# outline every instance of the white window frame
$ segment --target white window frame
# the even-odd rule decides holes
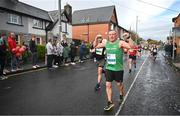
[[[63,33],[67,33],[67,26],[68,26],[66,22],[63,22],[62,25],[62,31]]]
[[[15,40],[17,45],[20,45],[20,36],[19,35],[15,35]]]
[[[112,23],[111,22],[110,29],[112,30],[116,29],[115,28],[114,24]]]
[[[22,25],[22,17],[20,15],[8,13],[8,23],[16,24],[21,25]]]
[[[42,38],[41,37],[37,37],[36,39],[37,43],[37,45],[42,45]],[[39,42],[38,40],[39,38]]]
[[[42,20],[34,19],[33,20],[33,27],[37,28],[41,28],[42,30],[43,26],[43,21]]]

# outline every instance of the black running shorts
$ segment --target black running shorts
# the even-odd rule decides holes
[[[100,59],[102,60],[97,60],[97,65],[98,67],[102,67],[102,69],[105,65],[105,59]]]
[[[112,82],[114,80],[117,82],[123,82],[123,75],[124,71],[115,71],[107,70],[106,68],[106,81],[108,82]]]
[[[134,55],[129,55],[129,59],[136,60],[136,56]]]
[[[153,52],[153,56],[156,56],[157,54],[157,52]]]

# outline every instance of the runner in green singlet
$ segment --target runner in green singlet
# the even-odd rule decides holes
[[[104,107],[104,110],[107,111],[111,110],[114,106],[114,104],[112,100],[112,81],[115,80],[117,84],[117,87],[119,91],[120,101],[120,103],[122,103],[124,94],[123,79],[123,71],[124,73],[123,66],[123,49],[129,49],[133,47],[133,42],[131,38],[128,38],[129,36],[128,32],[124,37],[125,41],[121,40],[119,40],[117,36],[116,31],[112,30],[114,31],[109,31],[108,36],[108,40],[98,44],[98,40],[97,39],[98,37],[95,38],[94,46],[97,48],[101,48],[105,47],[106,49],[107,58],[106,63],[106,89],[107,99],[108,101],[107,106]]]

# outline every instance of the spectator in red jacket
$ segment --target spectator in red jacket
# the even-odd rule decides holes
[[[15,34],[14,33],[10,33],[9,37],[8,38],[9,52],[10,50],[11,56],[11,71],[13,72],[17,70],[20,70],[20,63],[19,58],[20,57],[16,56],[16,47],[17,49],[15,38]]]

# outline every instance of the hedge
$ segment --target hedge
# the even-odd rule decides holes
[[[37,45],[38,57],[39,62],[40,61],[44,61],[45,59],[46,50],[44,45]]]

